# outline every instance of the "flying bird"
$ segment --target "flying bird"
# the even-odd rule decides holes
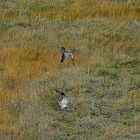
[[[67,50],[65,49],[67,48],[61,47],[61,55],[62,55],[61,59],[61,63],[63,63],[66,58],[69,57],[73,60],[74,63],[74,57],[71,51]]]
[[[66,97],[65,93],[56,89],[54,90],[59,93],[60,93],[61,97],[61,102],[60,100],[59,104],[61,108],[62,109],[69,107],[67,106],[68,104],[67,95]]]

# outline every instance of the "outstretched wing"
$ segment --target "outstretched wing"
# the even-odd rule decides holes
[[[70,58],[72,59],[73,63],[74,66],[75,64],[75,62],[74,57],[72,53],[70,53]]]
[[[74,59],[74,57],[72,53],[70,53],[70,56],[73,61]]]
[[[66,55],[62,54],[61,63],[64,62],[65,56]]]

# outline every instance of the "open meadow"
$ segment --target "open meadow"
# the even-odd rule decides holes
[[[140,0],[0,0],[0,140],[140,140]],[[69,100],[69,107],[62,111],[59,106],[58,101],[59,95],[55,92],[54,88],[63,89],[66,93]],[[73,52],[75,59],[75,64],[74,66],[69,58],[64,63],[60,63],[61,58],[60,47],[65,47]]]

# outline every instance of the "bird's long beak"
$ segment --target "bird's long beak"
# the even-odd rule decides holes
[[[55,88],[54,88],[56,92],[61,93],[60,91],[59,91]]]

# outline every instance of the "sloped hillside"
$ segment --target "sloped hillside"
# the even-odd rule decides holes
[[[0,140],[92,140],[140,140],[140,4],[139,0],[46,0],[0,0],[0,98]],[[69,101],[69,107],[65,110],[60,110],[58,102],[59,96],[54,90],[54,88],[62,89],[67,94]],[[60,47],[65,47],[72,51],[75,57],[75,64],[74,66],[69,58],[62,65],[60,62],[61,57],[60,52]]]

